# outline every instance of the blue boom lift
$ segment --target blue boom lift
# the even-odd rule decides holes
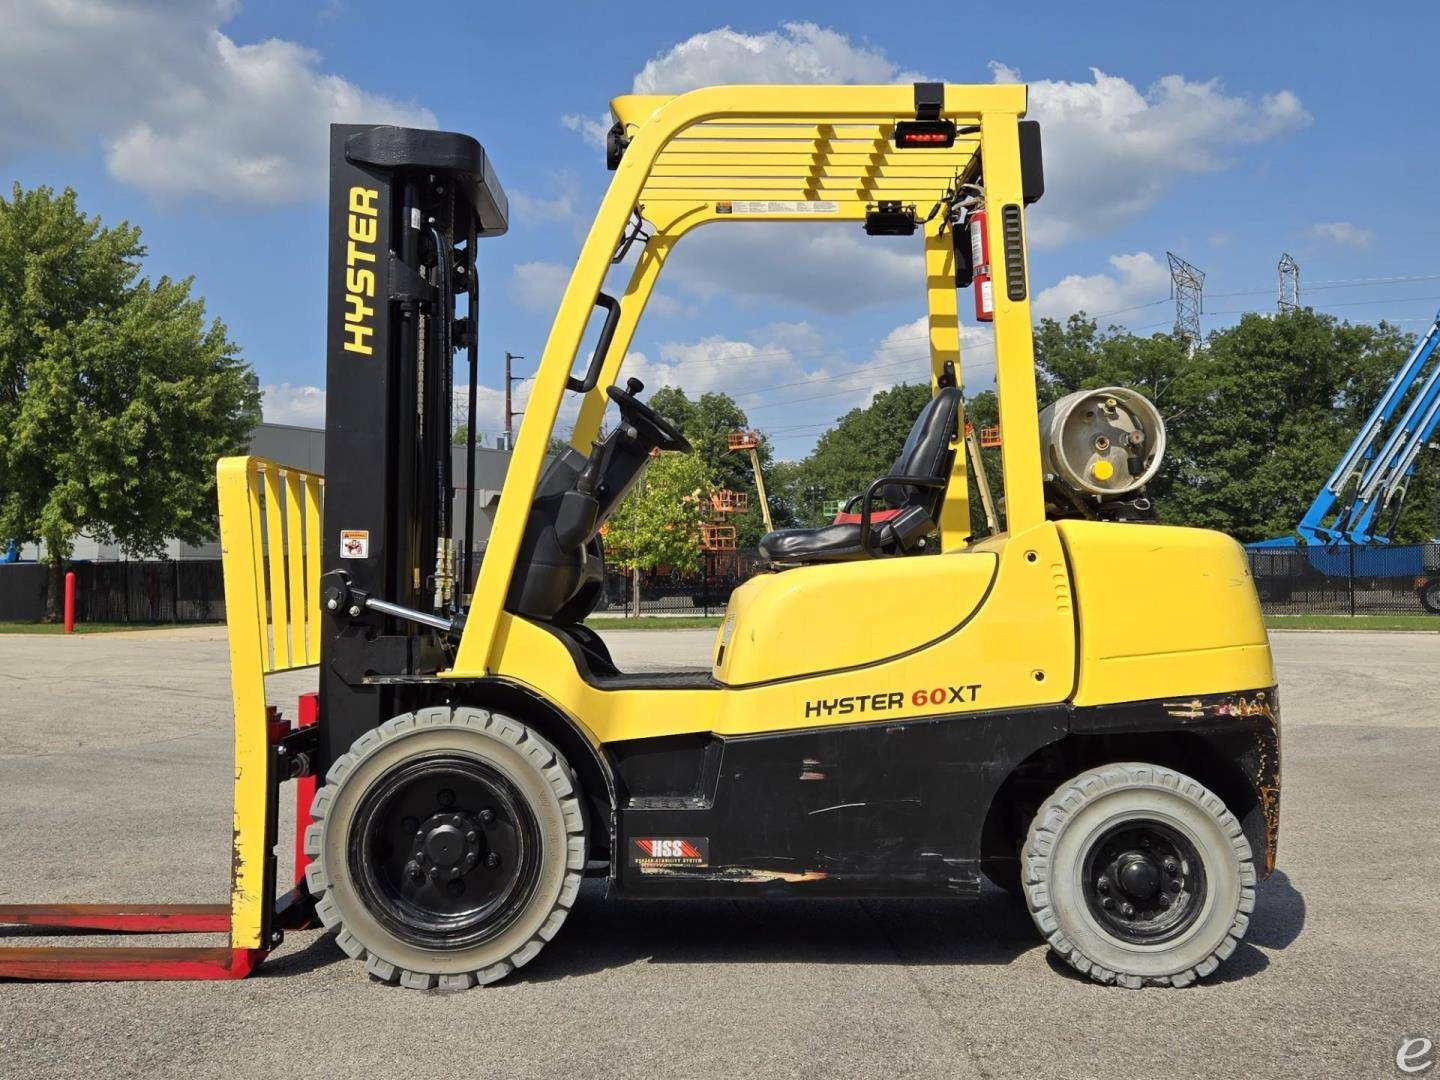
[[[1394,577],[1425,572],[1423,547],[1391,546],[1391,538],[1403,507],[1407,488],[1420,454],[1440,423],[1440,312],[1391,380],[1384,394],[1297,526],[1296,535],[1250,544],[1252,551],[1303,547],[1310,565],[1325,574]]]

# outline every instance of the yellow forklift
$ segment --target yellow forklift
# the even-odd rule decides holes
[[[1076,394],[1037,411],[1024,213],[1044,193],[1039,127],[1027,120],[1024,85],[914,86],[734,86],[614,100],[607,164],[615,173],[572,273],[541,360],[483,559],[472,569],[473,521],[453,522],[448,442],[455,352],[468,354],[474,432],[477,241],[505,230],[506,200],[480,145],[461,134],[337,125],[331,147],[327,479],[252,458],[222,461],[220,495],[238,746],[230,959],[179,957],[146,969],[131,949],[98,975],[73,957],[0,955],[0,974],[22,977],[225,977],[246,972],[311,911],[301,888],[276,898],[274,854],[279,783],[302,779],[298,860],[315,914],[374,979],[453,990],[503,979],[556,937],[587,874],[628,897],[965,897],[989,880],[1021,897],[1052,950],[1100,983],[1183,986],[1213,971],[1246,932],[1257,882],[1274,868],[1279,810],[1279,709],[1268,642],[1243,550],[1222,534],[1155,523],[1145,491],[1164,453],[1164,423],[1142,397],[1116,386]],[[836,222],[873,235],[913,235],[923,257],[932,393],[891,469],[867,487],[855,522],[769,532],[760,543],[766,569],[735,590],[704,670],[659,673],[618,670],[601,635],[584,623],[603,591],[602,527],[657,453],[689,451],[683,432],[649,407],[621,367],[637,323],[674,245],[693,228],[743,222]],[[961,289],[994,329],[1002,466],[986,530],[971,530],[959,336]],[[303,727],[265,721],[264,673],[318,663],[319,695],[302,703]],[[582,398],[569,448],[546,460],[550,434],[567,391]],[[620,295],[605,293],[607,271],[635,254]],[[603,311],[593,353],[576,365],[595,309]],[[68,925],[113,925],[114,911],[73,914]],[[9,921],[60,921],[58,909],[30,909]]]

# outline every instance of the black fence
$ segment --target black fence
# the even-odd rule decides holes
[[[1260,549],[1249,551],[1251,569],[1265,612],[1277,615],[1440,615],[1440,542],[1423,545],[1351,546]],[[68,567],[77,574],[77,618],[87,622],[182,623],[221,622],[226,617],[220,560],[178,560],[174,561],[78,562]],[[664,571],[641,573],[638,606],[630,573],[614,569],[607,570],[604,593],[595,614],[712,616],[722,614],[734,589],[755,572],[758,558],[754,551],[713,553],[699,573],[681,575]],[[0,621],[36,621],[45,615],[48,567],[40,563],[0,564]]]
[[[1264,611],[1274,615],[1333,614],[1355,616],[1440,614],[1440,542],[1421,545],[1393,545],[1274,548],[1249,551],[1251,569]]]
[[[148,623],[195,623],[224,621],[225,611],[222,570],[220,560],[174,560],[162,561],[75,562],[66,568],[76,574],[76,615],[79,622]],[[40,563],[0,564],[0,620],[33,621],[43,618],[46,612],[48,566]]]
[[[637,606],[633,578],[629,572],[607,567],[603,598],[594,613],[604,615],[658,615],[713,616],[723,614],[732,592],[755,572],[759,555],[752,551],[711,553],[701,571],[691,574],[678,574],[664,571],[641,573]]]

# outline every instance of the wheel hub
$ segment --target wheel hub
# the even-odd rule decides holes
[[[458,870],[463,873],[473,868],[479,860],[482,848],[481,826],[468,814],[462,813],[434,814],[416,833],[411,855],[413,861],[422,868],[428,866],[445,871]]]
[[[1188,838],[1164,823],[1152,821],[1131,821],[1111,828],[1094,842],[1084,862],[1084,882],[1089,909],[1106,931],[1127,942],[1149,944],[1168,940],[1181,934],[1193,924],[1202,910],[1206,887],[1205,868],[1198,851]]]
[[[1161,883],[1160,870],[1150,858],[1142,853],[1128,852],[1122,857],[1117,877],[1123,891],[1135,900],[1147,900],[1155,895]]]
[[[465,757],[443,754],[407,761],[379,779],[366,791],[357,810],[349,844],[352,873],[368,908],[394,935],[427,947],[462,947],[498,934],[527,899],[537,877],[539,826],[525,801],[508,779],[487,764]]]

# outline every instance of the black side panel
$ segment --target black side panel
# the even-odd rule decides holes
[[[657,800],[622,792],[618,881],[623,892],[636,896],[867,895],[950,895],[974,892],[979,884],[981,827],[993,795],[1018,762],[1067,733],[1069,709],[1059,707],[834,728],[718,740],[720,758],[710,802],[702,757],[710,743],[695,741],[689,765],[682,765],[684,746],[656,747],[653,756],[628,747],[617,771],[640,783],[676,792],[694,782],[689,806],[656,806]],[[671,849],[648,841],[687,837],[683,856],[668,858]]]

